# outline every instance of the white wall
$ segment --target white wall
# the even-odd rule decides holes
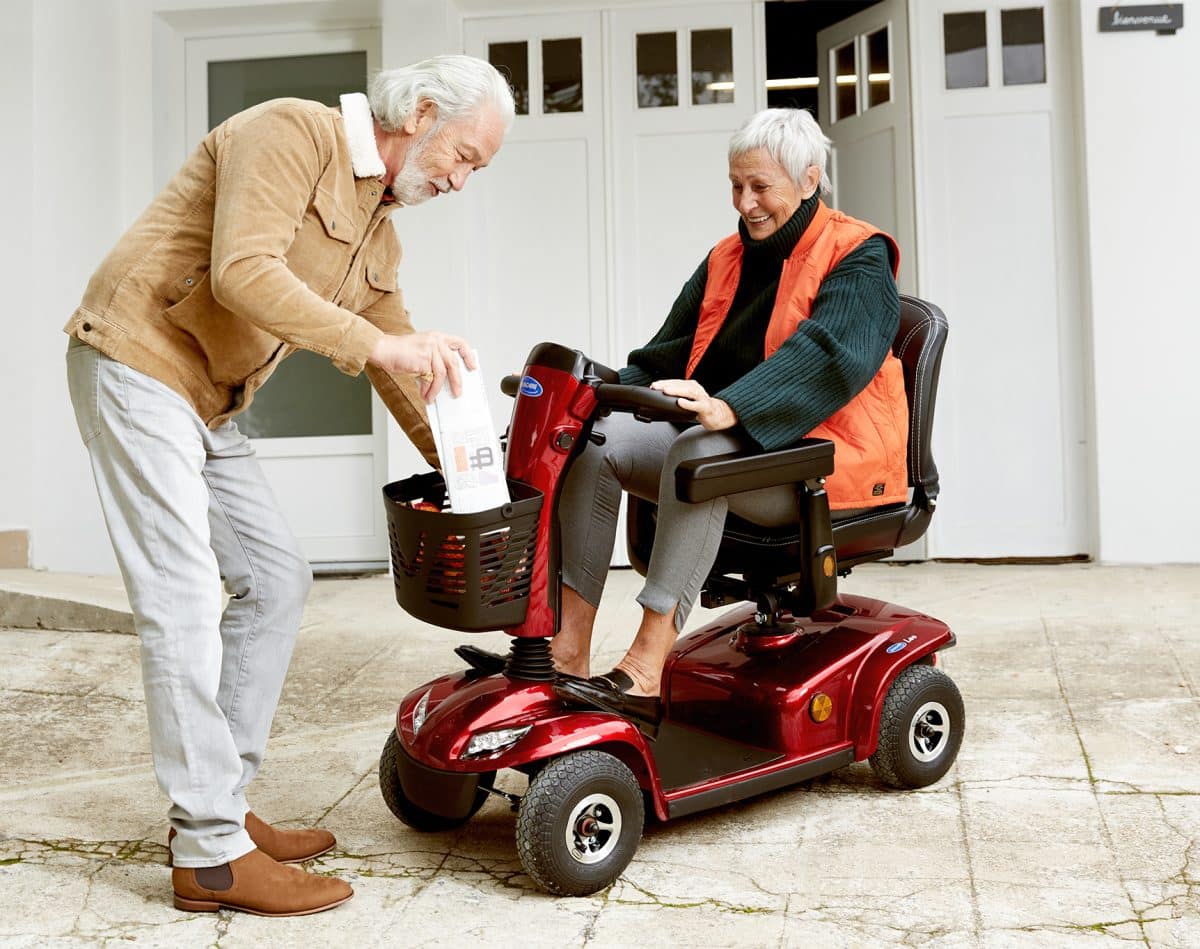
[[[9,183],[5,197],[5,218],[14,225],[0,229],[0,286],[5,287],[5,298],[0,306],[0,325],[4,330],[5,343],[0,348],[0,458],[0,530],[12,529],[29,530],[32,526],[33,477],[28,460],[33,439],[33,417],[30,410],[30,391],[34,374],[28,351],[40,322],[33,285],[30,280],[34,251],[27,228],[34,211],[34,153],[33,130],[34,102],[33,0],[13,0],[4,8],[5,53],[0,59],[0,117],[5,129],[5,147],[0,150],[0,179]]]
[[[1200,150],[1200,25],[1190,7],[1186,27],[1174,35],[1098,32],[1098,0],[1083,0],[1080,26],[1092,327],[1099,559],[1115,562],[1200,562],[1200,492],[1196,483],[1200,465],[1200,396],[1195,379],[1200,349],[1200,306],[1196,291],[1200,186],[1196,163]]]
[[[115,571],[65,389],[61,329],[96,264],[153,193],[153,130],[164,118],[152,113],[152,29],[224,6],[296,18],[332,2],[276,4],[264,0],[7,0],[4,11],[7,45],[0,63],[0,115],[10,147],[0,150],[0,169],[10,181],[0,259],[6,295],[0,318],[7,342],[0,350],[0,529],[30,528],[35,565],[57,570]],[[1196,243],[1192,235],[1200,204],[1194,158],[1200,151],[1195,93],[1200,87],[1200,23],[1191,23],[1175,36],[1097,33],[1097,0],[1084,0],[1079,27],[1087,217],[1094,390],[1098,554],[1104,561],[1200,561],[1200,540],[1178,526],[1200,524],[1200,500],[1191,482],[1200,465],[1197,429],[1200,401],[1190,376],[1200,348],[1200,322],[1191,286]],[[466,269],[460,256],[464,209],[449,200],[395,215],[406,250],[400,276],[417,326],[453,330],[464,324]],[[385,66],[459,47],[459,16],[545,4],[421,0],[355,0],[342,9],[379,11]],[[415,468],[404,438],[389,438],[389,473],[399,477]]]
[[[21,272],[6,280],[5,328],[16,341],[10,356],[18,362],[17,412],[4,412],[4,443],[18,447],[20,466],[28,479],[28,491],[15,491],[16,502],[0,491],[32,529],[32,555],[35,566],[113,572],[115,568],[66,391],[63,356],[67,340],[60,330],[77,304],[93,267],[108,250],[124,224],[121,189],[129,145],[122,134],[122,118],[120,0],[41,0],[18,6],[29,8],[25,96],[33,121],[17,140],[29,144],[29,170],[15,179],[6,200],[14,200],[24,213],[13,217],[26,252],[16,256]],[[7,100],[2,108],[6,124],[20,108]]]

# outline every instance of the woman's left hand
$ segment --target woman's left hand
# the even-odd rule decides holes
[[[737,424],[738,419],[731,407],[725,401],[710,396],[700,384],[694,380],[669,379],[652,382],[650,387],[667,395],[676,397],[680,407],[695,412],[700,423],[707,430],[718,431],[730,428]]]

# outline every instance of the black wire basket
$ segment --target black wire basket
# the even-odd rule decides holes
[[[391,562],[397,602],[411,616],[431,624],[462,631],[485,631],[509,628],[521,624],[526,616],[543,494],[520,482],[509,480],[510,503],[476,513],[460,514],[449,511],[445,485],[440,473],[432,472],[388,484],[383,489],[388,522]]]

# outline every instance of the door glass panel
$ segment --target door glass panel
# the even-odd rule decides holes
[[[698,105],[718,103],[730,103],[734,101],[734,85],[732,39],[732,29],[692,30],[691,35],[692,103]]]
[[[1043,11],[1041,7],[1001,10],[1003,80],[1005,85],[1037,84],[1046,82],[1045,66]]]
[[[353,378],[335,369],[327,358],[300,350],[281,362],[265,387],[257,392],[249,409],[235,417],[240,431],[253,438],[352,435],[371,434],[372,428],[370,384],[364,374]],[[367,67],[365,51],[216,62],[208,63],[208,116],[210,129],[237,112],[269,99],[281,97],[299,97],[337,106],[341,93],[365,91]]]
[[[676,37],[674,31],[645,34],[637,34],[636,40],[637,60],[637,91],[639,108],[678,106],[678,75]]]
[[[542,40],[543,84],[543,113],[583,112],[583,79],[581,38]]]
[[[834,122],[857,113],[857,65],[856,44],[851,42],[835,50],[833,54],[834,60],[834,84],[832,92]]]
[[[950,89],[984,87],[988,85],[986,18],[984,12],[946,13],[943,18],[943,26],[945,53],[945,88]]]
[[[868,109],[890,101],[890,87],[891,83],[889,41],[889,29],[885,28],[868,35],[866,39],[868,66]]]
[[[508,81],[513,93],[517,115],[527,115],[529,110],[529,89],[528,44],[526,41],[488,43],[488,60]]]

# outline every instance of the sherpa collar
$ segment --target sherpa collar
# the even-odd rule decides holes
[[[374,121],[367,97],[361,93],[341,94],[340,103],[346,136],[350,151],[353,172],[356,178],[381,177],[387,172],[377,147],[374,132]]]

